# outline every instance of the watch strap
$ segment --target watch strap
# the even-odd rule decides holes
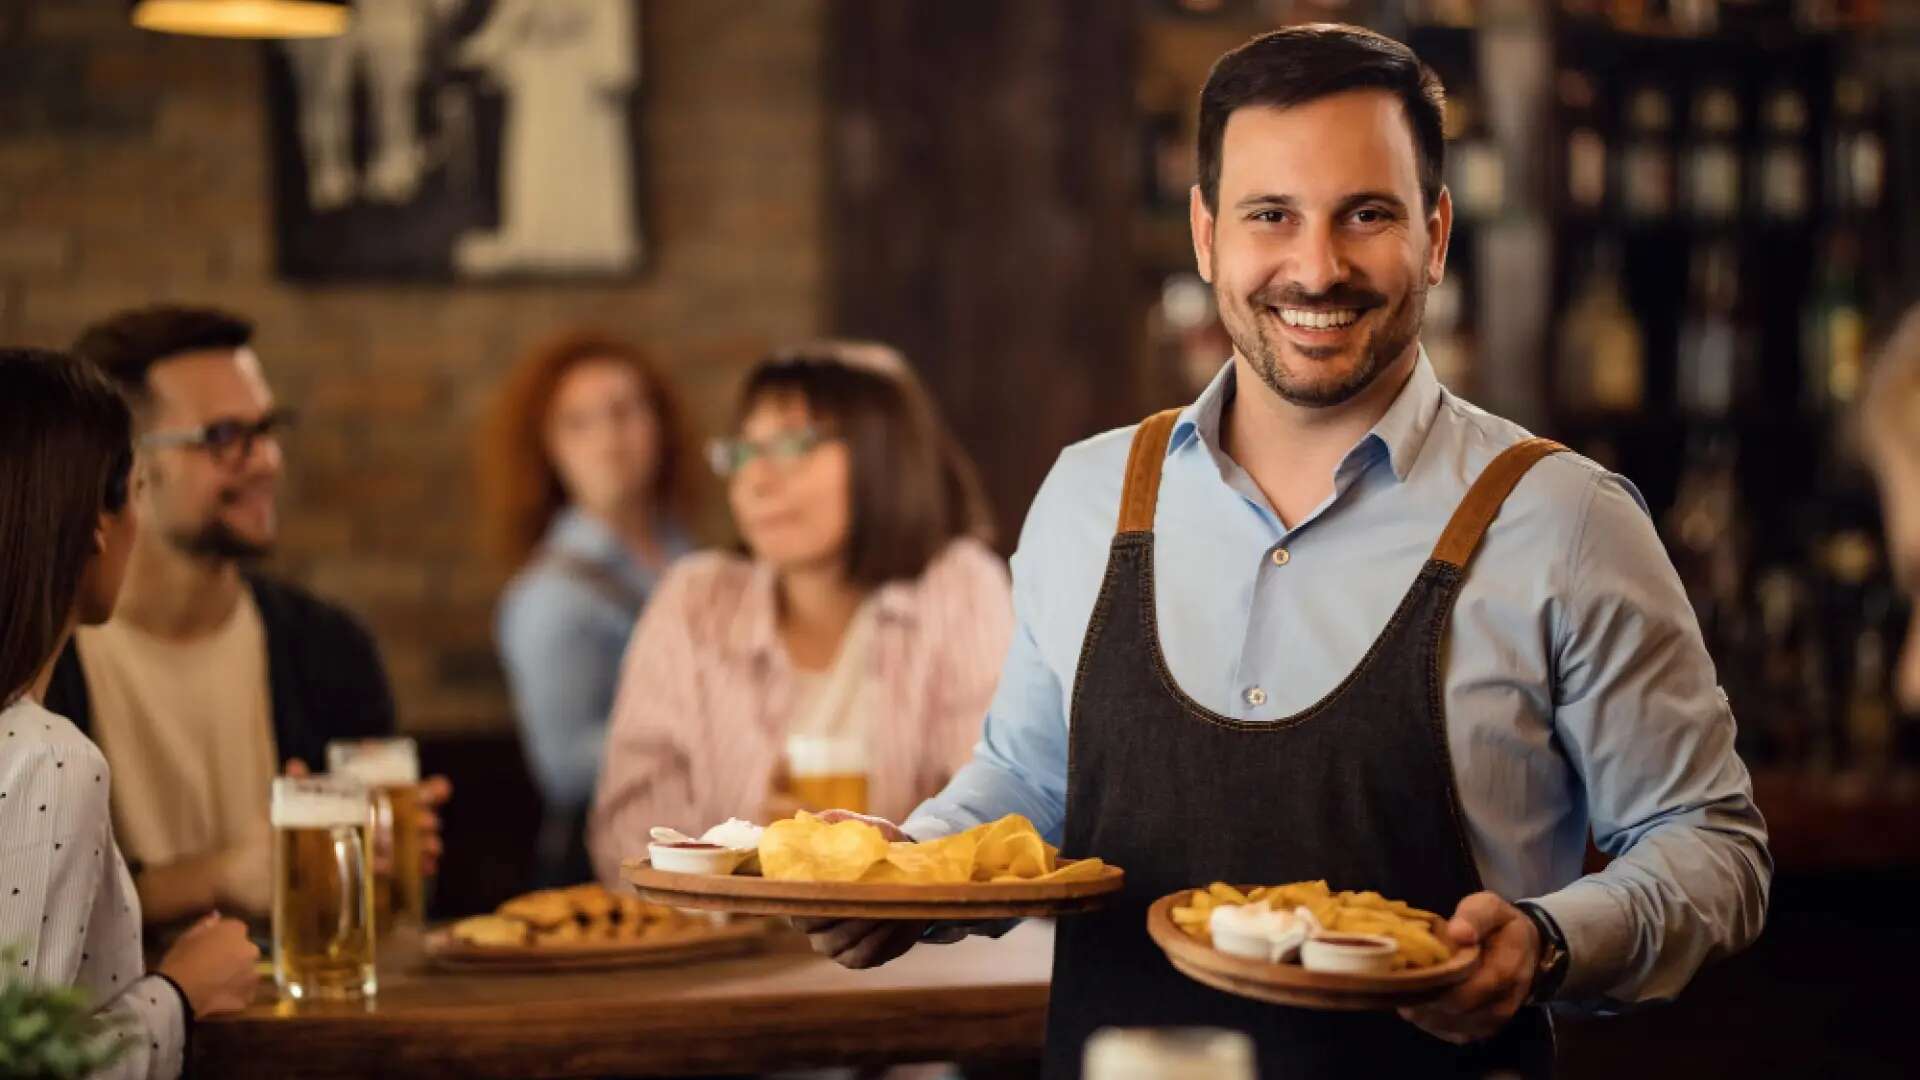
[[[1554,1000],[1567,974],[1570,958],[1564,935],[1551,915],[1535,903],[1523,901],[1515,905],[1535,924],[1540,940],[1540,953],[1527,999],[1529,1004],[1541,1004]]]

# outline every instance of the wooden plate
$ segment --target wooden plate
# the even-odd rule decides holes
[[[1098,877],[1088,881],[949,885],[881,885],[850,883],[775,881],[756,876],[684,874],[653,869],[647,859],[626,862],[623,875],[648,901],[676,907],[749,914],[832,918],[973,920],[1066,914],[1092,909],[1123,886],[1124,872],[1111,865]]]
[[[429,962],[446,969],[468,971],[529,972],[591,970],[676,964],[739,955],[759,949],[773,925],[763,920],[744,920],[710,926],[704,920],[686,925],[672,934],[639,940],[600,940],[517,946],[480,946],[454,939],[450,926],[427,933],[422,947]]]
[[[1478,948],[1459,949],[1448,961],[1430,967],[1376,975],[1361,975],[1310,971],[1296,964],[1278,964],[1226,954],[1181,930],[1171,917],[1171,910],[1192,895],[1190,888],[1160,899],[1148,910],[1148,932],[1177,970],[1196,981],[1228,993],[1272,1003],[1326,1010],[1384,1010],[1419,1003],[1437,996],[1471,976],[1480,961]]]

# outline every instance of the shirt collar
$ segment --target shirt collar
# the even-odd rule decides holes
[[[1410,377],[1386,413],[1349,453],[1340,468],[1344,471],[1384,450],[1396,479],[1404,482],[1431,430],[1440,404],[1442,387],[1422,346]],[[1169,455],[1196,438],[1217,457],[1226,456],[1220,436],[1222,416],[1236,394],[1236,369],[1230,358],[1193,403],[1182,411],[1169,442]]]
[[[573,506],[568,506],[556,513],[543,542],[546,548],[585,559],[626,567],[635,565],[634,557],[619,538],[604,524]],[[667,561],[692,553],[693,543],[688,533],[674,520],[662,517],[655,526],[655,536]]]
[[[759,658],[781,655],[777,624],[777,575],[770,565],[756,560],[751,563],[750,575],[740,603],[726,632],[727,649],[737,655]],[[879,619],[911,622],[917,618],[917,581],[892,581],[878,588],[868,599]]]
[[[1389,409],[1369,433],[1369,437],[1385,447],[1397,480],[1405,481],[1431,431],[1439,410],[1442,388],[1422,346],[1412,373]]]
[[[597,562],[614,562],[627,560],[627,555],[618,537],[600,521],[571,506],[558,511],[550,525],[544,545],[552,550]]]
[[[754,657],[775,654],[777,643],[776,610],[777,597],[775,576],[771,567],[758,561],[750,563],[750,575],[739,605],[734,614],[727,636],[728,648],[735,654]]]

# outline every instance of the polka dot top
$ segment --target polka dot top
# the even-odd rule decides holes
[[[109,813],[110,772],[101,751],[66,719],[28,700],[0,710],[0,945],[18,949],[8,980],[29,979],[44,985],[74,985],[89,991],[109,1025],[135,1036],[131,1049],[113,1068],[97,1075],[121,1080],[170,1080],[181,1075],[186,1031],[182,1002],[169,982],[144,970],[139,899],[113,834]]]

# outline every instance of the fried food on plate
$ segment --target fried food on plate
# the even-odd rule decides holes
[[[510,947],[608,941],[632,942],[669,936],[695,924],[672,908],[651,904],[629,893],[616,893],[595,883],[572,887],[537,891],[507,900],[492,914],[473,917],[456,922],[450,930],[457,941],[481,947]]]
[[[1204,941],[1210,941],[1209,922],[1217,907],[1263,903],[1277,910],[1307,909],[1321,929],[1331,932],[1380,935],[1393,938],[1400,946],[1395,965],[1402,968],[1423,968],[1444,962],[1452,956],[1454,950],[1439,932],[1445,921],[1437,915],[1372,891],[1332,891],[1325,881],[1308,881],[1256,888],[1244,892],[1229,884],[1217,883],[1193,891],[1185,903],[1173,907],[1170,917],[1185,933]]]
[[[451,932],[456,940],[467,944],[486,947],[516,947],[528,943],[529,926],[520,920],[498,915],[480,915],[461,920],[453,925]]]
[[[758,851],[763,876],[774,880],[884,884],[948,885],[971,883],[1060,882],[1088,880],[1100,876],[1105,866],[1096,858],[1063,863],[1056,849],[1045,842],[1027,819],[1015,814],[945,838],[918,843],[889,841],[877,828],[856,819],[830,823],[804,812],[766,827]]]

